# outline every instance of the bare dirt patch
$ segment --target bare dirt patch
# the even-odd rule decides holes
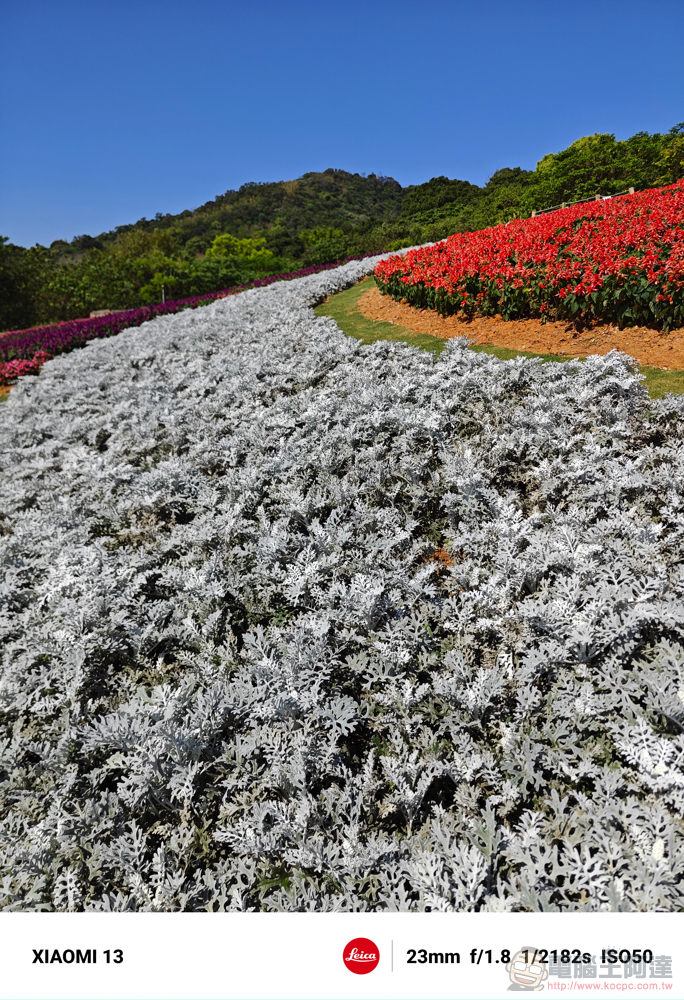
[[[538,320],[505,321],[495,317],[477,317],[469,321],[458,317],[443,317],[431,310],[420,310],[403,301],[397,302],[374,287],[365,292],[358,301],[359,312],[367,319],[398,324],[413,331],[444,339],[465,335],[475,343],[537,353],[583,357],[594,354],[604,355],[614,348],[627,353],[643,365],[668,370],[684,370],[684,327],[667,333],[643,327],[634,327],[622,330],[612,325],[598,326],[579,332],[569,327],[566,322],[549,322],[545,324]]]

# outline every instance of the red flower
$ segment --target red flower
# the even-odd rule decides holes
[[[437,245],[408,252],[404,257],[392,257],[376,266],[375,273],[380,289],[400,298],[447,313],[467,309],[485,313],[500,312],[506,318],[550,314],[560,318],[571,314],[596,319],[653,323],[653,318],[666,328],[684,323],[684,181],[676,184],[610,200],[574,206],[556,212],[471,233],[458,233]]]

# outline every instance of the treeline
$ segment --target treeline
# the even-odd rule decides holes
[[[391,178],[332,170],[306,174],[297,180],[245,185],[191,211],[145,219],[96,236],[83,235],[45,247],[17,248],[0,237],[0,329],[6,330],[86,316],[94,310],[131,308],[167,299],[203,294],[282,271],[444,238],[451,233],[474,230],[531,214],[536,209],[599,194],[610,195],[632,186],[638,189],[671,183],[684,176],[684,126],[683,122],[663,134],[641,132],[622,142],[607,133],[584,137],[561,152],[543,157],[532,172],[515,167],[498,170],[483,187],[441,176],[405,189]]]

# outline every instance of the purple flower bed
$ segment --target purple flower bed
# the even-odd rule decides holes
[[[109,315],[76,320],[19,331],[14,331],[0,335],[0,358],[6,362],[16,359],[32,359],[37,351],[43,351],[52,356],[84,346],[89,340],[112,336],[127,328],[139,325],[156,317],[207,304],[214,300],[252,288],[264,287],[274,282],[302,277],[337,267],[352,260],[361,260],[374,254],[364,254],[327,264],[313,266],[293,272],[273,275],[239,286],[188,298],[113,313]]]

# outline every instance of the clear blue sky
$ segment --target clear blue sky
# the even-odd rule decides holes
[[[480,183],[502,166],[532,167],[543,154],[561,149],[580,136],[601,131],[624,138],[639,130],[664,131],[684,118],[684,0],[564,2],[528,0],[400,0],[292,2],[277,0],[4,0],[0,6],[0,135],[0,232],[21,246],[102,231],[146,216],[192,208],[243,182],[287,179],[329,167],[391,175],[406,186],[441,174]]]

